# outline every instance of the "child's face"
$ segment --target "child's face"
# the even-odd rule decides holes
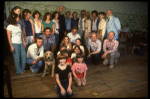
[[[79,47],[81,43],[80,40],[76,40],[76,45],[79,45]]]
[[[82,63],[83,62],[83,58],[79,58],[77,59],[79,63]]]
[[[74,50],[76,54],[81,52],[80,51],[77,46]]]
[[[65,64],[66,63],[66,59],[60,59],[60,64]]]

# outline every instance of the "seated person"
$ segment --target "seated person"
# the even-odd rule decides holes
[[[78,38],[81,38],[79,34],[75,32],[77,32],[77,27],[73,27],[72,32],[68,33],[67,36],[69,37],[70,41],[70,43],[71,41],[74,46],[76,42],[77,37]]]
[[[63,50],[68,48],[67,47],[65,44],[61,44],[60,47],[60,51],[57,52],[57,56],[61,53],[59,52]]]
[[[96,65],[97,65],[99,61],[101,48],[101,42],[98,38],[97,40],[97,36],[95,32],[94,31],[91,35],[91,39],[88,40],[88,44],[87,48],[88,48],[89,55],[87,56],[86,63],[89,64],[90,64],[92,60],[95,66]]]
[[[42,65],[42,60],[40,60],[44,57],[44,53],[43,40],[41,37],[37,37],[35,43],[31,44],[28,48],[27,53],[27,63],[28,65],[32,65],[30,68],[32,72],[37,73],[38,73],[38,72]]]
[[[67,49],[63,49],[65,50],[61,50],[60,53],[65,55],[67,58],[66,65],[72,66],[72,61],[70,57],[68,57],[68,53]],[[60,54],[59,53],[59,55],[60,55]]]
[[[83,55],[83,53],[79,46],[77,45],[76,45],[73,50],[73,53],[71,54],[72,64],[76,61],[76,56],[78,53],[82,53]]]
[[[41,35],[39,36],[43,38],[43,41],[44,53],[49,50],[51,49],[51,50],[54,54],[55,46],[55,37],[56,36],[52,35],[51,29],[48,27],[46,27],[43,32],[44,32],[44,35]]]
[[[83,56],[85,54],[84,49],[84,48],[81,44],[81,39],[77,38],[79,39],[76,39],[76,45],[78,45],[82,51],[83,52]],[[73,49],[75,46],[74,44]]]
[[[106,65],[109,63],[110,63],[110,64],[109,68],[112,69],[114,65],[113,66],[114,62],[117,63],[117,59],[120,55],[120,54],[117,50],[119,43],[118,41],[114,39],[115,33],[113,32],[109,32],[108,36],[109,38],[104,40],[103,48],[104,54],[103,53],[102,58],[104,58],[103,64]],[[107,49],[108,47],[108,51]]]

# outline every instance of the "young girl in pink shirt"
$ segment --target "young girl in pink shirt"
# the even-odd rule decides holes
[[[77,86],[82,86],[80,85],[85,86],[86,85],[86,81],[85,76],[86,78],[86,72],[88,68],[87,67],[83,60],[83,56],[84,58],[83,54],[78,53],[76,57],[76,61],[71,68],[72,72],[74,76],[74,78],[76,82]]]

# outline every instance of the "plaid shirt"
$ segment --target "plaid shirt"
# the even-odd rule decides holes
[[[94,52],[97,51],[101,51],[101,41],[97,39],[96,42],[93,42],[91,38],[90,40],[89,38],[87,48],[89,49],[91,46],[91,50]]]
[[[116,52],[118,47],[119,43],[117,40],[113,39],[111,43],[109,40],[110,39],[105,39],[103,45],[103,51],[106,52],[106,48],[108,48],[109,52],[108,53]]]

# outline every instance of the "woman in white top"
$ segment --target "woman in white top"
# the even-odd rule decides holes
[[[19,16],[17,14],[13,13],[8,17],[7,22],[9,25],[7,27],[7,35],[10,47],[14,58],[16,71],[17,74],[23,73],[25,71],[26,59],[26,54],[25,49],[26,45],[23,35],[20,24],[17,24],[18,21],[19,23]]]
[[[59,12],[56,11],[52,13],[54,14],[52,15],[53,19],[52,21],[54,22],[54,32],[55,38],[56,46],[58,46],[59,36],[59,22],[58,18],[59,16]]]
[[[104,40],[105,33],[106,29],[106,22],[104,18],[105,17],[105,13],[103,12],[99,12],[99,16],[101,20],[99,23],[98,30],[97,38],[102,41]]]
[[[36,10],[36,11],[33,12],[32,16],[34,19],[33,18],[34,27],[35,31],[34,29],[35,33],[35,39],[41,35],[42,35],[42,23],[41,25],[42,22],[43,21],[38,19],[41,17],[41,13],[40,12]]]

